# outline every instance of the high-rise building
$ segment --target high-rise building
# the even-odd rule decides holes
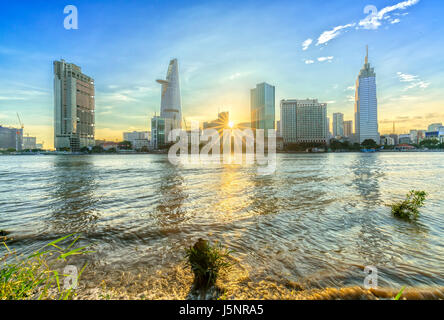
[[[4,127],[0,125],[0,149],[14,149],[20,152],[23,148],[23,129],[14,128],[10,128]]]
[[[341,113],[333,113],[333,137],[343,137],[344,135],[344,115]]]
[[[23,149],[25,150],[29,150],[36,149],[36,137],[32,137],[27,136],[23,137]]]
[[[174,128],[181,128],[182,121],[180,87],[179,80],[178,62],[176,58],[170,61],[167,73],[166,80],[157,80],[157,82],[161,84],[161,106],[160,117],[166,119],[171,119],[174,123]]]
[[[155,149],[160,149],[164,147],[169,143],[168,138],[170,132],[174,129],[182,128],[181,98],[180,93],[179,75],[177,58],[170,61],[167,73],[166,80],[157,80],[157,82],[161,84],[161,109],[160,116],[154,116],[151,120],[151,146]]]
[[[346,137],[348,138],[352,136],[353,132],[353,121],[351,120],[347,121],[344,121],[344,137]]]
[[[166,144],[165,135],[165,119],[160,117],[161,116],[154,116],[151,121],[151,144],[152,148],[157,149],[161,149]]]
[[[62,60],[60,61],[54,61],[54,145],[55,149],[68,148],[72,151],[77,151],[83,147],[92,147],[95,143],[94,134],[95,136],[95,105],[94,80],[90,77],[82,73],[80,67]]]
[[[329,141],[331,138],[330,123],[330,119],[328,116],[326,119],[326,124],[327,140]]]
[[[263,129],[265,137],[269,136],[268,135],[268,130],[270,129],[275,130],[275,87],[266,83],[261,83],[256,85],[256,88],[250,90],[250,96],[251,125],[251,129]]]
[[[292,143],[301,143],[305,142],[312,143],[327,143],[327,103],[319,103],[317,99],[312,99],[300,100],[292,99],[290,100],[281,100],[281,133],[285,144]]]
[[[378,121],[377,105],[376,82],[376,75],[373,67],[372,69],[368,61],[368,45],[367,47],[367,54],[365,58],[365,63],[359,74],[356,83],[355,106],[355,133],[357,142],[361,143],[367,139],[371,139],[378,143],[379,143]]]
[[[276,136],[278,137],[282,137],[281,132],[281,121],[279,121],[281,120],[277,121],[276,126]]]

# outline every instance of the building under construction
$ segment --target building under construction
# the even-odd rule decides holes
[[[4,127],[0,125],[0,150],[14,149],[20,152],[23,148],[23,128],[12,128]]]

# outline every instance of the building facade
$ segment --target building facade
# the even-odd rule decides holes
[[[275,130],[275,87],[266,83],[261,83],[256,85],[256,88],[250,90],[250,101],[251,123],[251,127],[253,130],[258,129],[263,129],[265,137],[269,136],[268,135],[268,130]]]
[[[411,138],[410,134],[400,134],[398,137],[398,144],[410,144],[412,141],[411,142]]]
[[[343,137],[344,135],[344,115],[341,113],[333,113],[333,137]]]
[[[378,121],[377,102],[376,79],[376,75],[373,67],[372,69],[368,61],[368,46],[367,48],[367,54],[365,58],[365,63],[359,74],[356,84],[355,103],[355,134],[357,142],[361,143],[367,139],[371,139],[378,143],[379,143]]]
[[[36,149],[36,137],[32,137],[26,136],[27,137],[23,137],[23,149],[26,150],[31,150]]]
[[[180,89],[178,63],[177,58],[170,61],[167,72],[166,79],[164,80],[157,80],[157,82],[161,84],[161,106],[160,117],[165,119],[169,119],[173,124],[173,128],[181,128],[182,126],[181,98]]]
[[[430,132],[434,132],[439,131],[437,130],[441,127],[443,127],[442,123],[432,123],[434,124],[430,124],[428,127],[428,130],[426,131]]]
[[[132,149],[137,150],[141,149],[144,147],[149,147],[150,133],[149,131],[143,131],[141,132],[135,131],[131,132],[124,132],[123,135],[123,140],[131,142]]]
[[[92,147],[95,143],[95,97],[94,80],[81,72],[81,68],[71,63],[67,63],[63,60],[59,61],[54,61],[53,68],[54,66],[54,147],[58,150],[66,147],[72,151],[77,151],[84,147]]]
[[[351,120],[347,120],[349,121],[344,121],[344,137],[348,138],[352,136],[353,134],[353,121]]]
[[[291,100],[281,100],[281,132],[284,144],[295,143],[327,143],[327,103],[319,103],[317,99],[313,99],[299,100],[293,99]]]
[[[13,128],[9,128],[1,126],[0,127],[0,149],[4,149],[5,150],[10,149],[14,149],[17,151],[21,151],[23,148],[23,129]]]
[[[168,139],[169,133],[173,130],[182,128],[182,120],[181,101],[179,77],[178,63],[177,59],[170,60],[165,80],[156,80],[161,86],[161,109],[160,116],[155,115],[151,120],[151,140],[150,147],[156,149],[162,149],[169,143]]]

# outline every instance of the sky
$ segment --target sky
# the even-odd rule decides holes
[[[229,111],[231,120],[238,122],[249,121],[250,91],[257,83],[266,82],[276,87],[276,121],[280,118],[279,103],[280,99],[296,99],[315,98],[328,104],[328,117],[337,112],[343,112],[345,120],[353,120],[355,82],[365,58],[365,46],[369,45],[369,60],[377,75],[378,117],[381,134],[392,132],[394,121],[396,133],[405,133],[412,129],[426,129],[429,123],[444,122],[444,49],[442,16],[444,4],[441,0],[362,0],[220,1],[170,1],[166,0],[76,1],[0,0],[0,125],[18,127],[17,111],[25,127],[25,135],[35,136],[47,148],[53,148],[53,61],[62,59],[80,66],[83,72],[96,80],[96,139],[122,140],[122,131],[149,130],[149,119],[160,110],[160,85],[154,80],[165,78],[170,58],[178,58],[183,114],[186,120],[211,120],[217,118],[218,111]],[[65,5],[75,5],[78,11],[78,29],[65,30]]]

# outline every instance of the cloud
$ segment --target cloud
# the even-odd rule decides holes
[[[325,31],[321,34],[317,40],[316,46],[327,43],[341,34],[347,29],[354,27],[357,29],[369,29],[376,30],[382,25],[382,21],[387,21],[393,24],[399,23],[401,19],[397,18],[394,19],[388,14],[393,12],[393,15],[400,17],[406,15],[407,13],[402,14],[394,11],[399,10],[404,10],[418,3],[421,0],[407,0],[398,3],[394,5],[385,7],[378,11],[375,6],[366,6],[364,9],[364,13],[368,14],[367,17],[361,20],[357,23],[353,22],[345,25],[341,25],[337,26],[330,30]],[[303,50],[306,50],[312,44],[312,39],[308,39],[302,43]]]
[[[392,19],[388,14],[396,10],[404,10],[411,6],[416,4],[421,0],[407,0],[398,3],[394,5],[385,7],[381,10],[377,11],[376,7],[372,6],[367,6],[364,12],[370,14],[366,18],[361,20],[359,23],[359,27],[365,29],[375,30],[379,28],[382,24],[382,20],[389,20],[392,24],[401,22],[399,19]]]
[[[302,44],[303,51],[307,50],[310,45],[311,45],[313,41],[310,37],[309,39],[305,40]]]
[[[305,64],[312,64],[316,61],[313,60],[305,60]]]
[[[349,86],[345,89],[349,91],[354,91],[355,90],[355,86]]]
[[[401,82],[410,82],[414,81],[419,77],[415,75],[405,74],[401,72],[397,72],[398,77]]]
[[[4,96],[0,96],[0,100],[5,101],[11,101],[26,100],[26,99],[22,97],[18,97]]]
[[[404,88],[403,92],[404,91],[407,91],[411,89],[418,88],[425,89],[430,86],[430,82],[426,82],[421,79],[416,75],[406,74],[401,72],[397,72],[398,80],[399,78],[400,82],[405,82],[409,84]]]
[[[334,57],[333,56],[330,56],[326,57],[320,57],[317,59],[319,62],[323,62],[326,61],[330,62],[332,61]]]
[[[326,44],[331,40],[335,38],[341,34],[344,29],[350,28],[355,26],[357,24],[353,23],[349,23],[351,24],[342,25],[334,27],[332,30],[324,31],[319,37],[317,41],[317,46],[321,44]]]

